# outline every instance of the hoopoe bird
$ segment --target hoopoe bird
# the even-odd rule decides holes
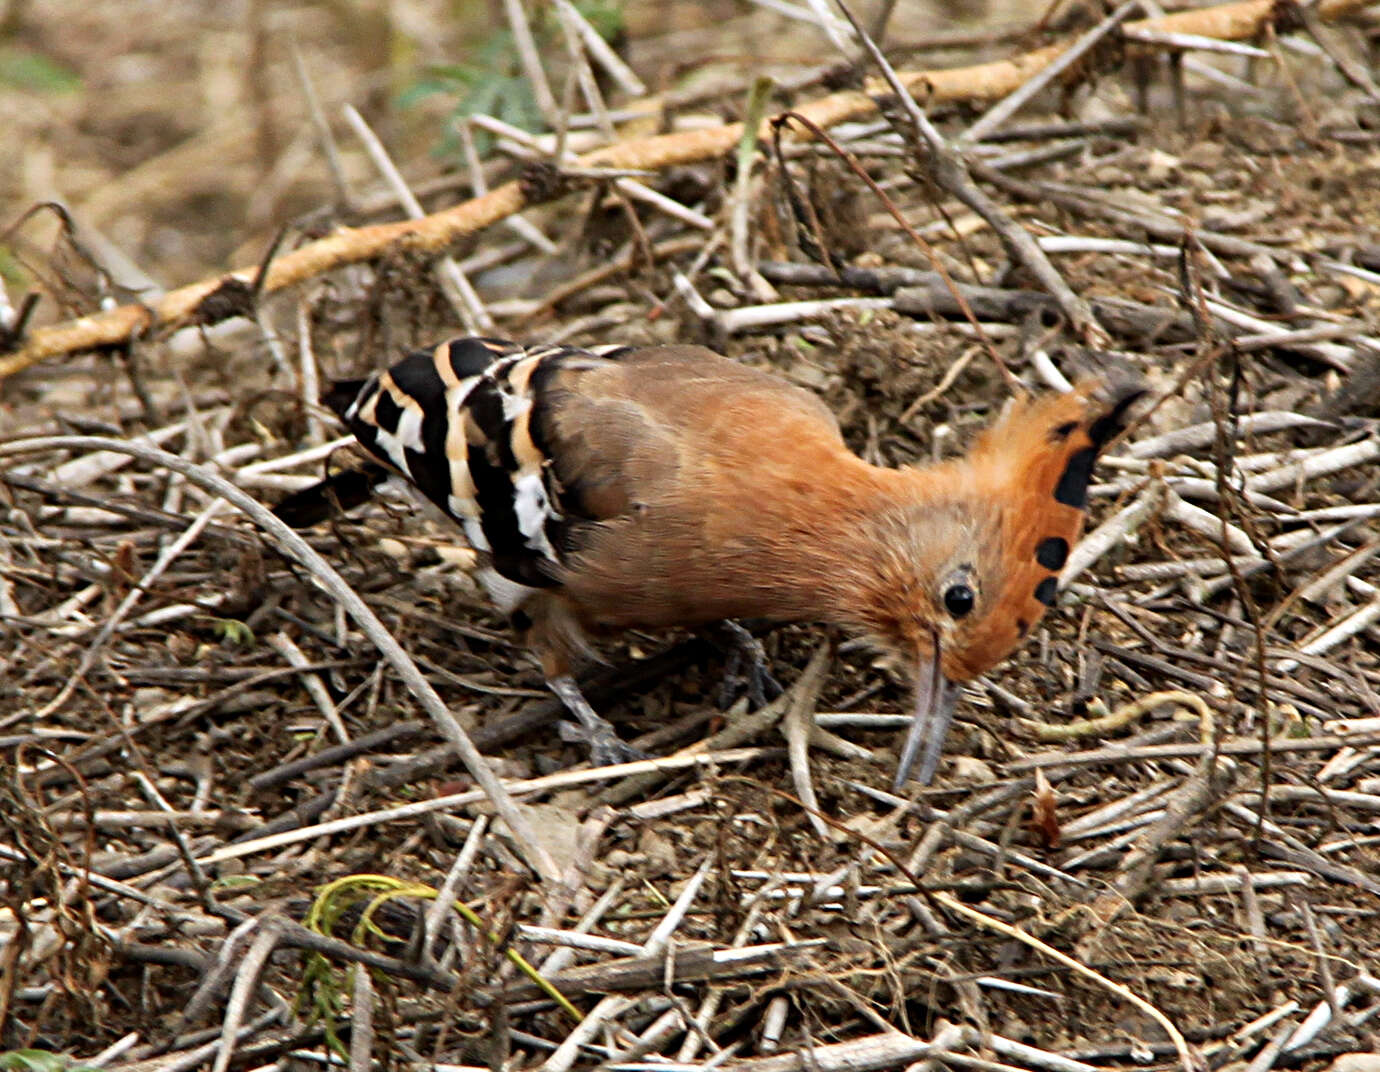
[[[597,630],[698,625],[728,619],[828,622],[865,634],[914,669],[915,701],[894,784],[933,779],[962,684],[985,672],[1014,650],[1057,597],[1057,574],[1082,528],[1092,464],[1139,393],[1090,382],[1068,394],[1014,399],[960,460],[896,469],[873,466],[848,451],[831,411],[808,391],[697,346],[526,347],[498,339],[460,338],[406,356],[386,371],[333,386],[324,400],[380,464],[339,474],[278,504],[279,517],[302,528],[363,500],[373,485],[399,473],[460,526],[481,560],[480,578],[495,606],[509,615],[538,659],[548,685],[577,719],[598,763],[624,756],[612,727],[587,704],[572,674]]]

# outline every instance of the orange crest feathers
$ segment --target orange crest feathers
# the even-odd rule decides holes
[[[956,676],[971,677],[986,670],[1012,651],[1042,614],[1057,601],[1058,574],[1083,526],[1093,465],[1102,447],[1124,426],[1127,410],[1144,393],[1139,388],[1110,386],[1103,380],[1090,380],[1066,394],[1013,400],[995,423],[978,438],[967,459],[977,492],[1000,511],[1002,585],[993,607],[975,627],[963,652],[953,651]]]

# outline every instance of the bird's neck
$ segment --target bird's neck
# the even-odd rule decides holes
[[[828,472],[819,474],[809,495],[791,507],[793,537],[782,544],[781,582],[801,603],[814,606],[814,615],[895,641],[907,638],[918,591],[932,573],[923,559],[926,549],[938,547],[943,541],[927,539],[927,530],[934,527],[936,538],[945,524],[943,505],[958,493],[962,476],[956,463],[923,468],[888,469],[869,464],[849,455]]]

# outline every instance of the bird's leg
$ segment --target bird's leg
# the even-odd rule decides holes
[[[727,619],[717,624],[723,635],[728,656],[718,705],[725,710],[730,705],[740,683],[745,677],[749,701],[754,708],[760,708],[784,692],[783,688],[771,673],[765,651],[759,639],[737,621]]]
[[[646,754],[628,744],[620,739],[611,723],[597,714],[585,698],[572,675],[564,674],[549,678],[546,684],[578,721],[578,725],[567,722],[560,723],[559,731],[563,740],[583,742],[589,747],[591,763],[595,766],[606,766],[648,758]]]

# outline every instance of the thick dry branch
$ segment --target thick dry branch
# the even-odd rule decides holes
[[[533,202],[518,181],[511,181],[488,193],[420,219],[341,229],[273,260],[259,290],[264,293],[280,290],[338,268],[403,251],[437,255],[463,238],[519,212]],[[182,327],[204,312],[202,303],[232,278],[252,284],[258,268],[242,268],[226,276],[205,280],[168,292],[151,305],[131,304],[32,331],[16,351],[0,359],[0,380],[43,360],[89,350],[120,345],[149,332]],[[901,83],[927,105],[959,101],[987,101],[1007,96],[1056,60],[1071,46],[1065,41],[1014,58],[949,70],[899,72]],[[577,167],[653,170],[714,158],[734,150],[742,136],[741,122],[710,129],[672,133],[610,145],[577,158]],[[1227,39],[1244,39],[1262,32],[1275,16],[1274,0],[1246,0],[1127,24],[1129,29]],[[841,91],[801,106],[796,110],[823,129],[876,111],[872,95],[889,92],[881,80],[869,80],[864,91]],[[1321,0],[1316,11],[1322,19],[1335,20],[1366,6],[1369,0]]]
[[[727,1066],[746,1072],[800,1072],[805,1069],[820,1072],[872,1072],[876,1070],[909,1066],[932,1053],[936,1046],[897,1031],[892,1033],[875,1035],[840,1043],[815,1046],[810,1049],[734,1062]]]
[[[734,949],[719,949],[705,943],[688,943],[674,951],[669,974],[677,983],[722,982],[765,972],[798,968],[827,942],[823,939],[812,939],[787,945],[781,943]],[[565,995],[575,997],[596,993],[638,990],[659,985],[668,975],[667,956],[658,954],[578,966],[550,976],[549,981]],[[524,980],[510,985],[502,994],[503,1001],[512,1002],[539,999],[544,994],[536,985]]]

